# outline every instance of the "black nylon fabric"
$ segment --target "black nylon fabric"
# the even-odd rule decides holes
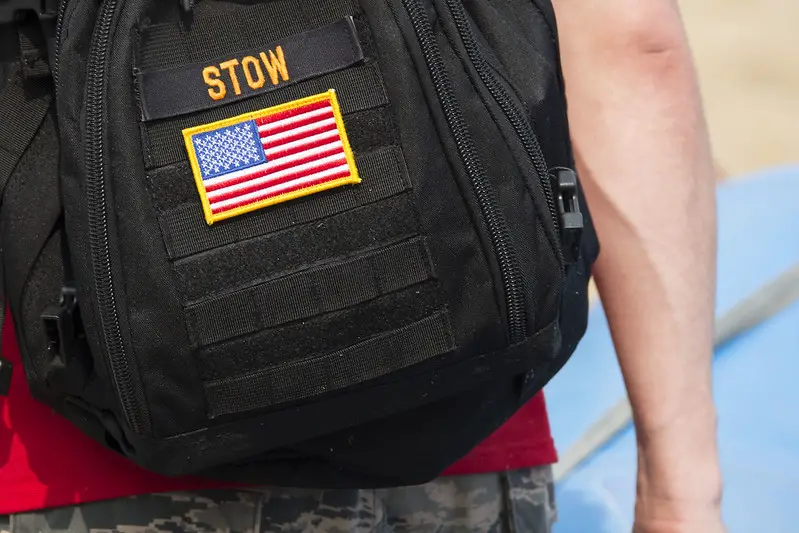
[[[58,188],[56,169],[58,152],[54,119],[51,113],[47,113],[41,125],[37,122],[35,135],[10,175],[0,210],[0,233],[2,240],[2,281],[7,288],[5,292],[13,317],[23,363],[35,394],[43,394],[43,382],[49,362],[46,349],[47,341],[40,326],[41,309],[58,298],[64,278],[60,231],[63,227],[60,200],[50,190]],[[31,211],[31,205],[38,207]]]
[[[37,144],[26,165],[41,165],[61,187],[39,188],[41,199],[22,186],[15,191],[17,213],[29,201],[48,206],[39,222],[17,215],[8,220],[39,240],[35,252],[14,252],[12,289],[24,319],[17,327],[29,350],[25,360],[35,393],[92,437],[148,469],[169,475],[202,474],[223,479],[311,487],[367,487],[421,483],[439,474],[503,424],[564,365],[585,330],[588,277],[598,249],[584,197],[580,196],[587,225],[578,262],[561,265],[556,221],[549,212],[548,175],[530,153],[508,108],[517,111],[540,145],[546,168],[573,166],[553,15],[546,0],[463,1],[469,21],[458,27],[451,0],[201,1],[186,13],[176,3],[151,0],[106,0],[99,9],[95,2],[68,2],[59,43],[58,113],[41,131],[42,140],[58,135],[59,156]],[[351,151],[362,181],[207,224],[201,205],[202,176],[195,177],[182,131],[288,103],[335,89]],[[351,16],[364,60],[340,61],[346,50],[320,50],[295,83],[199,106],[203,85],[193,86],[196,101],[189,107],[173,105],[196,74],[244,51],[260,50],[340,22]],[[74,277],[93,366],[83,382],[60,383],[42,380],[44,335],[33,323],[67,278]],[[165,107],[148,115],[141,95],[155,75]],[[490,68],[478,69],[465,40],[470,33]],[[490,84],[497,83],[506,99],[501,100]]]
[[[7,294],[12,311],[15,316],[20,347],[30,353],[24,360],[29,363],[29,375],[35,379],[41,379],[46,365],[46,344],[40,325],[42,308],[35,307],[57,302],[63,282],[64,268],[61,258],[59,227],[63,226],[61,204],[57,195],[52,194],[52,190],[58,190],[57,169],[58,152],[54,117],[51,112],[45,119],[25,154],[16,167],[3,198],[0,231],[3,237],[3,257]],[[48,248],[48,261],[40,260],[44,247]],[[27,289],[25,284],[42,284],[34,289]],[[38,207],[31,211],[31,205]]]
[[[485,128],[474,133],[475,142],[482,152],[488,172],[499,198],[518,257],[527,299],[527,323],[530,328],[549,323],[557,316],[556,298],[562,284],[559,266],[553,249],[558,244],[553,240],[541,239],[541,229],[550,217],[540,182],[540,178],[510,123],[488,89],[481,86],[480,78],[470,65],[468,54],[463,48],[456,47],[452,51],[452,59],[448,62],[456,72],[463,72],[470,77],[463,82],[460,99],[469,114],[484,116],[483,121],[487,124],[493,124],[495,128]],[[457,29],[450,24],[442,23],[443,30],[440,40],[443,46],[447,43],[457,42]],[[446,2],[438,1],[437,10],[440,14],[446,11]],[[506,143],[492,143],[493,138],[503,138]],[[518,179],[519,172],[524,179]]]
[[[341,350],[352,344],[352,339],[367,339],[375,336],[386,330],[386,325],[401,327],[424,318],[442,307],[443,303],[434,282],[426,282],[413,287],[376,298],[362,305],[348,308],[303,321],[297,321],[278,328],[261,330],[257,333],[241,337],[223,344],[215,344],[199,350],[196,355],[204,382],[249,373],[267,366],[302,359],[309,354],[320,354]]]
[[[64,221],[70,260],[76,284],[79,288],[83,287],[80,308],[84,324],[91,324],[98,320],[91,290],[92,284],[91,270],[88,258],[88,229],[85,216],[86,207],[81,176],[83,172],[83,140],[80,128],[83,122],[81,116],[85,86],[88,51],[98,7],[97,3],[69,1],[66,6],[64,17],[64,26],[70,29],[59,36],[60,50],[58,58],[59,72],[70,73],[59,78],[57,88],[58,138],[60,142],[59,173],[61,200],[64,207]],[[85,328],[94,364],[94,391],[86,390],[84,397],[91,398],[98,409],[120,416],[119,401],[113,393],[113,383],[103,353],[99,332],[90,326]],[[94,418],[90,423],[94,426],[91,432],[101,443],[105,444],[103,424]],[[61,401],[53,406],[60,412],[65,412],[66,408]],[[88,430],[89,422],[80,422],[81,427]]]
[[[3,126],[0,132],[0,193],[5,190],[6,184],[20,159],[39,129],[52,101],[52,91],[50,82],[40,76],[34,76],[26,79],[23,74],[21,65],[12,71],[11,78],[0,93],[0,122]]]
[[[445,311],[440,312],[390,332],[375,336],[362,342],[334,352],[267,368],[261,371],[226,380],[211,381],[206,386],[211,417],[264,408],[307,397],[309,389],[319,394],[335,391],[389,374],[446,353],[455,348],[451,339]]]
[[[407,196],[399,196],[382,202],[362,207],[337,215],[322,223],[302,225],[280,233],[235,244],[181,260],[175,264],[175,272],[181,282],[186,301],[192,302],[263,279],[271,272],[282,272],[296,265],[308,265],[329,257],[336,257],[374,246],[401,240],[416,235],[416,216]]]
[[[384,295],[427,281],[433,274],[427,251],[422,238],[417,238],[316,266],[231,293],[203,301],[187,310],[187,318],[194,343],[206,345],[234,337],[362,304]]]
[[[45,75],[48,71],[47,57],[41,33],[35,25],[26,22],[11,30],[18,38],[19,61],[9,64],[8,77],[0,82],[0,167],[0,216],[9,217],[5,198],[13,196],[15,191],[9,191],[8,185],[12,178],[19,178],[22,159],[38,158],[45,163],[49,155],[58,150],[47,147],[39,153],[28,151],[37,140],[43,122],[47,117],[52,99],[52,87]],[[0,317],[0,329],[4,325],[7,303],[6,279],[28,273],[21,262],[10,263],[10,268],[6,266],[7,259],[5,255],[7,248],[18,248],[17,236],[0,227]],[[6,394],[12,380],[12,366],[0,353],[0,394]],[[23,230],[21,238],[34,237],[39,228],[34,225]],[[41,246],[41,241],[22,241],[31,246]],[[30,361],[26,359],[24,365],[32,371]]]

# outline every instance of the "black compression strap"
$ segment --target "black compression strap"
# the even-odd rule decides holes
[[[386,147],[356,157],[356,163],[363,181],[360,186],[333,191],[310,198],[277,205],[267,210],[258,212],[228,223],[209,226],[206,222],[199,204],[181,206],[166,212],[158,218],[170,258],[178,259],[222,246],[249,239],[336,214],[394,196],[407,190],[410,186],[404,160],[399,147]]]
[[[38,131],[51,104],[52,97],[50,80],[44,78],[36,77],[25,80],[22,76],[19,66],[14,71],[11,78],[4,89],[0,93],[0,148],[0,196],[4,191],[7,182],[25,151]]]
[[[199,345],[205,345],[294,321],[344,309],[423,282],[434,277],[432,263],[422,237],[360,255],[350,259],[320,266],[201,303],[186,310],[193,342]]]
[[[372,338],[336,352],[300,361],[294,361],[240,377],[212,382],[206,385],[206,392],[211,418],[269,407],[298,400],[341,389],[371,380],[449,352],[455,349],[446,311],[441,311],[431,316],[401,328]]]

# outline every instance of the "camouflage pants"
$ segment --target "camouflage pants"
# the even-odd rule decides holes
[[[4,526],[0,516],[0,532],[7,529],[12,533],[159,533],[205,533],[434,533],[550,533],[555,517],[551,468],[545,467],[504,473],[443,478],[423,486],[393,489],[324,491],[268,488],[244,491],[229,490],[184,494],[149,495],[27,514],[12,515]]]

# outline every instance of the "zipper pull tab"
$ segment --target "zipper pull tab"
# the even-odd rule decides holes
[[[179,0],[179,3],[181,7],[185,12],[189,12],[193,9],[195,2],[195,0]]]
[[[13,365],[6,359],[0,356],[0,396],[8,396],[10,390]]]

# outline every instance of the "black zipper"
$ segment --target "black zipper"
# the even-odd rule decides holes
[[[97,309],[106,350],[111,366],[114,383],[123,408],[123,413],[129,426],[138,433],[143,433],[149,424],[149,415],[142,407],[135,393],[132,375],[123,340],[113,278],[109,235],[106,190],[107,169],[105,164],[106,154],[104,127],[106,120],[105,97],[106,73],[111,28],[118,0],[105,0],[101,7],[92,38],[89,57],[85,114],[86,139],[85,143],[86,191],[91,257]]]
[[[58,92],[59,60],[61,44],[61,36],[63,29],[64,20],[66,8],[69,0],[60,0],[57,18],[55,34],[54,56],[52,59],[52,75],[55,88]]]
[[[416,34],[436,92],[447,122],[462,160],[489,234],[499,266],[507,309],[509,331],[511,342],[518,342],[524,339],[527,333],[525,301],[523,284],[518,263],[506,222],[498,206],[496,198],[458,104],[451,81],[448,76],[436,38],[424,6],[420,0],[403,0],[404,6]]]
[[[556,251],[561,267],[565,264],[562,248],[559,243],[560,227],[560,218],[554,196],[552,185],[549,176],[549,169],[535,132],[524,114],[515,103],[490,66],[483,55],[476,40],[465,10],[460,0],[445,0],[468,56],[476,71],[484,84],[507,118],[520,140],[538,175],[554,227],[554,236],[556,240]]]

